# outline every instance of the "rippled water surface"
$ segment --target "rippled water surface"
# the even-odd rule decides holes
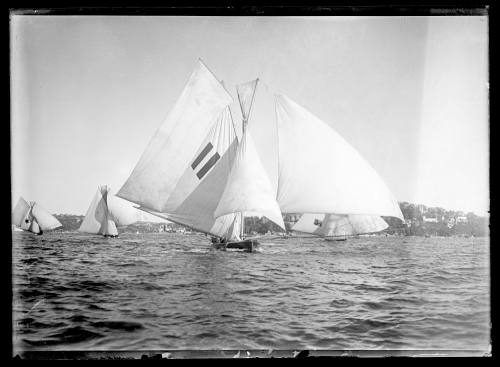
[[[327,242],[320,239],[271,239],[264,241],[260,253],[224,252],[211,249],[205,235],[155,234],[124,234],[115,239],[72,233],[48,233],[42,236],[13,232],[14,302],[13,306],[14,346],[17,351],[41,350],[246,349],[448,349],[487,350],[490,338],[489,273],[489,244],[487,239],[396,237],[368,237],[339,242]]]

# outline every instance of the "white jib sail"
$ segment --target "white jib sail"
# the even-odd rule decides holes
[[[40,229],[43,231],[54,229],[63,226],[53,215],[49,213],[42,207],[38,203],[34,202],[29,203],[21,197],[20,198],[14,209],[12,216],[12,223],[17,226],[25,230],[35,233],[40,233]]]
[[[276,201],[275,194],[269,179],[261,162],[249,130],[243,136],[226,186],[223,194],[215,212],[215,217],[232,213],[244,212],[246,214],[256,214],[260,216],[265,216],[283,229],[285,229],[280,209]]]
[[[227,182],[236,153],[238,143],[229,107],[226,107],[197,149],[193,151],[191,159],[188,163],[183,174],[180,178],[167,203],[170,208],[170,212],[160,212],[144,207],[140,209],[162,218],[187,226],[195,230],[221,237],[226,237],[228,229],[232,224],[235,214],[230,214],[220,218],[214,218],[214,213]]]
[[[107,198],[109,190],[108,186],[100,186],[97,191],[88,209],[85,217],[78,231],[87,233],[116,236],[118,233],[117,229],[111,214],[110,214],[108,209]]]
[[[240,234],[242,215],[234,215],[233,221],[231,225],[228,229],[224,237],[225,238],[229,241],[241,241]]]
[[[358,214],[395,217],[404,220],[397,202],[390,191],[377,173],[359,153],[329,126],[304,108],[282,95],[276,95],[276,108],[278,131],[279,159],[278,200],[282,212]]]
[[[157,212],[171,212],[175,210],[192,190],[192,188],[180,189],[179,183],[185,173],[193,163],[194,154],[224,109],[232,102],[232,98],[205,65],[200,60],[181,95],[171,111],[150,142],[130,176],[118,193],[117,196]],[[213,156],[213,147],[201,147],[210,153],[209,159]]]
[[[293,231],[308,233],[324,237],[335,236],[346,236],[379,232],[389,227],[388,225],[380,216],[352,215],[320,214],[305,213],[292,228]]]

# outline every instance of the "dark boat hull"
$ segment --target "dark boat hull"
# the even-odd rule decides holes
[[[253,240],[247,239],[249,240],[244,240],[240,241],[223,243],[215,243],[213,244],[214,248],[222,250],[232,249],[233,250],[242,250],[246,252],[255,252],[258,247],[259,249],[259,242],[255,240]]]

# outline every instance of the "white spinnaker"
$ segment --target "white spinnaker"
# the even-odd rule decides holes
[[[324,237],[335,236],[345,236],[379,232],[387,228],[388,224],[379,216],[355,215],[320,214],[305,213],[292,228],[293,231],[308,233]]]
[[[30,211],[31,207],[29,203],[21,197],[20,197],[15,207],[14,208],[12,215],[12,224],[17,225],[15,226],[21,227],[28,214]]]
[[[100,186],[97,191],[88,209],[85,217],[78,231],[95,234],[110,235],[119,235],[115,224],[109,212],[107,202],[107,196],[110,189],[106,186]]]
[[[247,130],[243,136],[226,186],[224,192],[215,212],[216,217],[232,213],[244,212],[246,214],[251,214],[255,213],[260,216],[265,216],[285,230],[285,228],[280,209],[276,201],[275,194],[269,179],[261,162],[249,130]]]
[[[364,158],[333,129],[314,115],[285,96],[276,95],[276,108],[278,131],[279,159],[278,202],[283,213],[333,213],[390,216],[404,220],[398,204],[380,177]]]
[[[43,231],[55,229],[63,225],[51,214],[37,203],[35,202],[32,207],[32,215],[35,219],[39,226]]]
[[[200,60],[177,102],[150,142],[130,176],[118,193],[117,196],[157,212],[172,212],[185,198],[180,194],[189,195],[191,189],[177,190],[179,183],[187,168],[193,163],[193,154],[200,146],[207,133],[225,108],[232,102],[232,98],[214,76]]]
[[[192,154],[192,158],[169,199],[169,206],[174,208],[169,212],[159,212],[146,207],[140,207],[140,209],[154,215],[189,227],[198,231],[222,237],[227,235],[228,228],[232,225],[235,214],[229,214],[221,218],[215,218],[214,213],[227,182],[228,178],[236,153],[238,142],[229,108],[228,106],[221,114],[197,150]]]

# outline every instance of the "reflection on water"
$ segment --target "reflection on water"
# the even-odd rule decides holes
[[[73,233],[47,233],[44,237],[15,232],[13,238],[14,303],[13,305],[15,350],[119,350],[186,349],[450,349],[487,350],[489,345],[489,243],[484,239],[368,237],[339,242],[328,242],[317,239],[271,239],[263,243],[261,253],[227,252],[212,250],[204,235],[154,234],[125,234],[116,239]]]

